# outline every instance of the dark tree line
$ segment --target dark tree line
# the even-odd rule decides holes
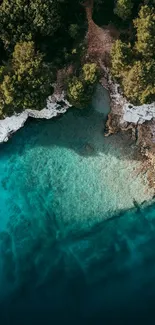
[[[124,42],[122,34],[119,39],[114,45],[112,51],[112,72],[114,77],[119,79],[125,94],[129,99],[135,103],[144,103],[153,100],[155,95],[155,84],[154,80],[155,70],[155,58],[154,54],[155,42],[155,0],[90,0],[84,1],[78,0],[0,0],[0,116],[5,116],[15,112],[19,112],[26,108],[31,108],[40,109],[44,107],[47,96],[51,94],[52,90],[52,84],[55,79],[57,69],[61,68],[70,64],[74,64],[80,67],[76,78],[71,78],[68,83],[68,92],[71,102],[78,106],[84,105],[85,101],[83,97],[88,101],[94,88],[93,82],[89,81],[94,79],[94,85],[97,78],[98,72],[95,66],[85,62],[87,64],[84,68],[77,63],[84,54],[86,45],[84,39],[87,29],[87,22],[84,7],[90,3],[93,5],[93,18],[97,24],[103,25],[112,21],[118,28],[126,30],[131,29],[130,37],[126,37]],[[89,76],[88,81],[84,74],[85,68]]]

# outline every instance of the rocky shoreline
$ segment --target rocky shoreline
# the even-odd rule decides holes
[[[37,110],[28,109],[19,114],[16,114],[10,117],[7,117],[1,120],[0,121],[0,143],[7,142],[10,136],[22,127],[23,127],[25,123],[29,117],[40,119],[50,119],[66,112],[71,105],[70,104],[65,98],[65,96],[64,92],[58,93],[53,92],[55,93],[47,99],[47,107],[39,111]]]
[[[151,187],[155,188],[155,102],[147,105],[135,106],[128,102],[126,98],[123,97],[119,84],[113,82],[108,68],[106,68],[100,61],[100,65],[102,72],[102,76],[100,80],[101,85],[108,90],[110,97],[110,104],[111,110],[108,116],[104,136],[108,136],[123,131],[129,131],[132,138],[135,142],[135,145],[138,146],[141,157],[145,158],[143,166],[148,171],[149,169],[149,182]],[[54,94],[47,99],[47,107],[39,111],[28,109],[23,112],[4,119],[0,121],[0,143],[8,141],[9,137],[23,126],[29,117],[41,119],[50,119],[64,113],[72,106],[65,97],[65,91],[54,91]]]
[[[133,128],[146,122],[153,121],[155,121],[155,102],[138,106],[135,106],[129,102],[127,100],[123,95],[123,94],[120,88],[120,85],[114,82],[111,77],[109,69],[104,67],[104,65],[100,63],[100,66],[103,72],[102,73],[103,75],[100,81],[103,87],[104,87],[109,91],[111,103],[111,111],[109,115],[109,118],[111,122],[111,123],[109,121],[109,128],[113,119],[112,116],[115,115],[117,122],[116,124],[118,128],[125,130],[126,128],[129,129],[129,124],[131,124],[131,128]],[[109,132],[110,134],[115,132],[116,131],[112,132],[112,128]],[[155,138],[155,129],[153,132]],[[154,141],[155,143],[155,139],[154,137]],[[152,128],[152,123],[151,126]]]
[[[105,136],[109,136],[118,132],[129,132],[131,137],[135,141],[135,145],[139,148],[139,153],[143,162],[142,167],[143,172],[146,172],[148,176],[148,181],[151,188],[155,189],[155,102],[146,105],[146,104],[139,106],[135,106],[128,102],[126,98],[124,98],[120,88],[119,84],[113,82],[108,69],[104,65],[100,65],[103,72],[103,75],[100,81],[103,86],[106,87],[109,92],[110,96],[110,101],[111,111],[108,116],[106,124]]]

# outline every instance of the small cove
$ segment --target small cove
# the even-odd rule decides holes
[[[99,100],[96,109],[89,108],[82,112],[77,110],[71,109],[62,117],[48,121],[37,121],[31,120],[5,144],[0,146],[0,195],[1,199],[0,212],[1,248],[0,271],[0,290],[1,306],[1,314],[2,324],[7,325],[7,312],[11,323],[21,324],[21,316],[23,325],[27,323],[31,324],[36,321],[41,325],[41,318],[32,318],[31,301],[35,311],[42,307],[45,313],[49,313],[49,322],[56,319],[55,324],[62,323],[63,317],[71,323],[73,321],[78,324],[82,319],[85,324],[100,324],[104,318],[103,313],[108,317],[107,310],[111,307],[117,315],[117,299],[122,304],[126,292],[130,302],[134,292],[142,290],[141,283],[147,283],[147,271],[152,282],[154,277],[154,253],[151,248],[153,244],[154,224],[154,205],[146,207],[140,210],[129,210],[134,207],[133,199],[141,205],[143,201],[151,199],[151,192],[148,188],[146,177],[136,173],[140,163],[134,153],[134,143],[125,135],[116,135],[104,139],[103,132],[104,109],[102,113],[102,100]],[[108,220],[122,212],[122,217]],[[49,311],[52,307],[53,319]],[[16,312],[20,307],[21,315]],[[108,102],[104,102],[104,107],[108,106]],[[117,295],[120,290],[120,301]],[[71,308],[73,312],[66,313]],[[43,296],[46,303],[42,303]],[[27,318],[24,316],[27,310]],[[141,277],[137,280],[139,273]]]

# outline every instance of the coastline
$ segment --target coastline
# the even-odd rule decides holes
[[[99,325],[103,324],[116,325],[146,324],[155,325],[154,305],[155,297],[155,235],[155,60],[155,0],[80,0],[24,1],[1,0],[0,5],[0,135],[0,289],[0,324],[5,325],[63,324],[72,325]]]
[[[100,64],[104,73],[104,78],[101,79],[101,83],[104,87],[105,84],[110,96],[110,104],[111,110],[108,116],[106,124],[106,130],[104,135],[107,136],[120,132],[130,132],[131,139],[135,142],[135,146],[138,148],[139,156],[141,157],[142,165],[142,171],[148,174],[148,181],[151,188],[155,189],[155,102],[150,104],[146,104],[139,106],[135,106],[129,102],[127,100],[123,95],[120,89],[119,84],[113,82],[108,69],[104,66]]]
[[[101,75],[100,84],[103,89],[106,90],[109,95],[110,105],[110,112],[104,112],[103,119],[107,119],[104,130],[104,136],[108,136],[120,132],[128,132],[129,136],[135,143],[135,147],[138,147],[137,154],[140,156],[142,163],[141,171],[148,174],[148,181],[151,188],[155,189],[155,155],[154,157],[155,149],[155,102],[147,105],[135,106],[128,102],[121,92],[119,84],[115,83],[112,79],[109,70],[103,63],[99,62],[101,71]],[[64,113],[72,106],[65,97],[65,93],[62,89],[63,87],[59,88],[55,84],[55,90],[52,96],[47,99],[47,106],[40,111],[36,110],[27,109],[21,113],[8,117],[0,121],[0,143],[7,142],[13,133],[22,128],[29,117],[37,119],[50,119]],[[100,97],[99,89],[98,86],[92,100],[92,106],[96,96]],[[102,102],[99,106],[103,106]]]
[[[8,141],[10,136],[22,127],[23,127],[28,118],[31,117],[38,119],[50,119],[59,115],[59,114],[63,114],[67,111],[69,107],[71,107],[70,103],[65,99],[65,95],[64,92],[58,93],[53,92],[55,93],[47,99],[47,106],[41,110],[40,111],[36,110],[27,109],[21,113],[19,114],[14,114],[14,115],[10,117],[6,117],[5,119],[1,120],[0,121],[0,143],[6,142]]]
[[[18,251],[19,257],[24,255],[27,242],[31,242],[31,227],[36,229],[36,240],[42,236],[43,244],[47,238],[47,244],[51,243],[48,239],[56,236],[56,242],[60,243],[61,235],[66,238],[70,235],[77,234],[77,229],[88,231],[92,227],[111,218],[118,220],[124,211],[128,209],[127,216],[133,211],[137,212],[141,217],[143,206],[152,202],[153,192],[149,187],[145,176],[136,170],[141,168],[141,160],[137,161],[134,142],[129,138],[127,133],[123,134],[119,133],[107,138],[103,137],[103,117],[105,105],[101,105],[106,96],[102,99],[97,97],[94,105],[96,109],[91,111],[89,118],[82,118],[78,111],[69,110],[64,117],[52,122],[33,123],[33,128],[28,125],[23,128],[20,135],[14,138],[11,142],[4,146],[4,157],[8,157],[6,161],[1,160],[1,195],[3,204],[2,209],[4,217],[4,229],[9,223],[9,233],[13,229],[15,235],[25,239],[24,244]],[[6,282],[2,279],[2,292],[6,292]],[[64,249],[68,250],[68,242],[63,242]],[[38,281],[43,281],[41,275]],[[52,228],[52,235],[48,236]],[[46,226],[49,226],[46,234]],[[15,153],[20,151],[20,155]]]
[[[108,69],[100,62],[100,66],[104,75],[100,80],[100,84],[109,92],[110,102],[110,111],[106,125],[107,131],[104,136],[108,136],[121,130],[124,131],[132,130],[132,135],[135,140],[138,140],[138,136],[136,137],[136,131],[140,133],[144,132],[144,127],[140,127],[147,122],[151,122],[150,127],[152,132],[152,139],[147,139],[150,143],[155,144],[155,102],[150,104],[146,104],[139,106],[135,106],[128,102],[121,92],[119,84],[113,82]],[[27,109],[21,113],[17,114],[17,113],[10,117],[5,118],[0,120],[0,143],[8,141],[9,137],[19,129],[23,127],[28,118],[29,117],[41,119],[50,119],[66,112],[68,108],[72,106],[65,97],[64,91],[60,92],[54,92],[54,94],[47,99],[47,106],[41,110]],[[149,126],[149,124],[147,124],[147,129]]]
[[[100,81],[103,87],[104,87],[109,91],[111,103],[111,110],[110,114],[112,114],[118,116],[117,121],[118,119],[118,127],[124,131],[127,127],[129,130],[129,124],[131,124],[131,128],[133,128],[139,125],[142,125],[143,123],[151,121],[155,119],[155,101],[150,104],[145,104],[137,106],[136,106],[132,104],[124,97],[119,84],[113,81],[108,68],[107,68],[100,61],[100,66],[103,76]]]

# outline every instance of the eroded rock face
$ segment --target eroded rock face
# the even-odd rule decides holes
[[[101,84],[108,90],[109,90],[111,102],[111,111],[108,117],[106,124],[105,137],[115,133],[122,131],[126,131],[130,130],[130,135],[133,140],[135,140],[135,143],[138,147],[140,156],[143,161],[142,167],[143,165],[144,171],[148,171],[148,178],[150,186],[155,190],[155,102],[138,106],[134,106],[134,105],[128,102],[126,98],[124,98],[119,85],[112,80],[109,69],[107,69],[100,61],[100,65],[103,72],[103,76],[101,79]]]
[[[127,102],[124,105],[123,110],[124,114],[123,117],[124,121],[135,123],[142,124],[146,121],[149,121],[155,118],[155,102],[154,102],[150,104],[146,104],[138,106],[135,106]]]
[[[14,115],[10,117],[6,117],[5,119],[1,120],[0,121],[0,140],[1,144],[3,142],[9,141],[8,140],[11,134],[15,132],[22,127],[25,123],[28,117],[28,113],[25,111],[18,115]]]
[[[114,110],[120,117],[120,123],[122,124],[126,122],[129,123],[139,124],[143,124],[146,121],[150,121],[155,118],[155,102],[154,102],[150,104],[145,104],[138,106],[136,106],[127,101],[127,99],[123,97],[123,95],[118,84],[114,84],[110,79],[109,89],[110,87],[111,98],[112,110]]]
[[[5,119],[1,120],[0,121],[0,143],[8,141],[9,137],[15,132],[22,127],[23,127],[28,117],[31,117],[41,119],[50,119],[60,114],[61,114],[65,113],[70,106],[71,106],[69,102],[65,99],[65,95],[63,91],[61,94],[54,94],[50,97],[47,100],[47,107],[39,111],[38,110],[34,110],[28,109],[19,114],[16,114],[10,117],[6,117]]]
[[[125,125],[125,124],[129,123],[138,124],[142,124],[146,122],[144,121],[150,121],[155,118],[155,102],[154,102],[150,104],[145,104],[138,106],[136,106],[127,101],[128,100],[124,97],[122,92],[120,88],[120,85],[113,81],[111,76],[110,74],[110,70],[103,65],[104,64],[100,62],[100,66],[103,72],[103,76],[101,80],[101,84],[109,90],[111,101],[111,112],[116,115],[118,115],[120,120],[120,125],[126,126]]]
[[[108,135],[114,134],[120,131],[121,130],[119,124],[120,124],[119,117],[118,115],[111,112],[108,116],[108,121],[107,119],[106,125],[105,136],[110,136]]]

